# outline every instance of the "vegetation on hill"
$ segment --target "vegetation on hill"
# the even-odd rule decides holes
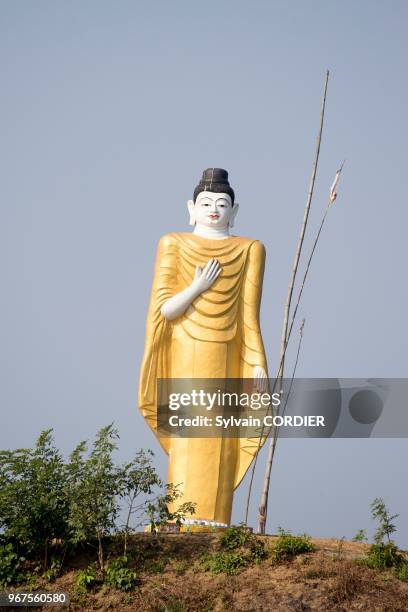
[[[113,566],[106,567],[105,545],[109,537],[115,536],[122,542],[122,559],[115,571],[124,574],[129,536],[147,522],[154,534],[164,522],[172,521],[178,523],[188,514],[194,513],[194,503],[182,502],[176,512],[170,513],[167,507],[181,496],[176,485],[162,483],[152,463],[153,452],[140,450],[128,463],[116,464],[113,456],[117,448],[118,433],[112,424],[98,431],[90,451],[85,441],[80,442],[66,461],[55,445],[51,430],[42,432],[33,448],[0,451],[0,586],[23,583],[40,575],[54,577],[62,572],[67,559],[85,549],[94,550],[98,570],[112,579]]]
[[[51,430],[42,433],[33,448],[0,452],[0,590],[34,590],[65,591],[70,593],[72,610],[108,609],[177,612],[204,610],[348,610],[359,609],[399,611],[408,610],[408,559],[391,538],[396,529],[394,522],[398,515],[391,515],[382,499],[376,498],[371,506],[372,518],[378,522],[373,544],[367,544],[366,530],[360,530],[352,542],[311,539],[307,534],[295,535],[280,528],[277,536],[256,536],[244,525],[231,527],[220,533],[160,533],[160,526],[170,521],[180,523],[186,515],[194,512],[194,503],[182,503],[175,514],[168,511],[168,503],[181,497],[176,486],[163,484],[154,470],[151,451],[139,451],[128,463],[116,464],[114,458],[119,433],[110,425],[99,431],[91,448],[81,441],[66,461],[55,445]],[[138,532],[142,524],[151,525],[150,533]]]

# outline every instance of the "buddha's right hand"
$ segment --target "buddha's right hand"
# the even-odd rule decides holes
[[[213,258],[207,262],[204,268],[196,267],[195,276],[192,285],[199,294],[209,289],[213,284],[221,272],[222,270],[220,264],[217,259]]]
[[[192,283],[186,288],[165,301],[161,308],[161,313],[167,320],[171,321],[184,314],[188,308],[199,295],[210,288],[222,270],[219,263],[216,259],[211,259],[203,269],[197,266],[195,273],[195,277]]]

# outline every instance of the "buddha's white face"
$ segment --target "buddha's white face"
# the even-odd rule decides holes
[[[188,203],[188,207],[190,215],[190,223],[193,225],[197,224],[214,229],[225,229],[233,226],[233,221],[237,213],[238,205],[235,203],[233,207],[231,198],[228,194],[222,193],[215,193],[208,191],[204,191],[198,195],[195,204],[191,199]]]

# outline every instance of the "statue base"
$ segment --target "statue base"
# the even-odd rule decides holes
[[[159,526],[156,533],[220,533],[227,529],[229,525],[220,525],[212,524],[209,522],[202,524],[199,523],[189,524],[186,523],[179,525],[170,522]],[[145,527],[144,532],[147,533],[152,533],[151,527],[150,525]]]

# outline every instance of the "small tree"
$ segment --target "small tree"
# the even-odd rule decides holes
[[[141,450],[136,455],[133,460],[122,467],[122,480],[119,485],[120,491],[119,495],[120,499],[124,501],[127,507],[126,520],[123,528],[124,538],[124,557],[127,553],[128,536],[136,527],[140,526],[142,517],[145,516],[147,501],[145,497],[141,502],[141,496],[151,495],[155,487],[161,487],[162,483],[152,463],[153,452]],[[136,524],[131,527],[131,521],[136,518]]]
[[[61,455],[55,446],[51,429],[41,432],[33,449],[21,449],[0,452],[0,528],[3,532],[3,538],[29,554],[36,556],[41,562],[44,568],[48,567],[49,550],[50,544],[54,539],[65,539],[69,534],[66,482],[66,469]]]
[[[123,480],[123,470],[114,465],[112,455],[117,447],[118,431],[111,424],[98,431],[91,453],[88,458],[83,457],[88,447],[85,442],[81,442],[71,454],[68,468],[70,497],[69,514],[69,521],[73,534],[74,543],[97,540],[99,568],[104,572],[105,566],[103,543],[103,538],[113,530],[119,510],[117,496],[120,490],[120,484]]]
[[[180,526],[183,519],[187,516],[195,513],[196,503],[188,501],[180,504],[175,512],[169,512],[169,504],[174,502],[182,496],[181,492],[178,488],[179,485],[174,485],[172,482],[164,486],[164,493],[160,494],[153,500],[147,502],[146,507],[146,513],[149,519],[151,531],[153,533],[157,533],[160,527],[168,522],[174,521],[177,526]]]
[[[408,563],[399,551],[397,546],[390,537],[396,530],[396,526],[391,522],[400,515],[397,514],[390,516],[389,510],[386,507],[383,498],[375,498],[371,505],[371,511],[373,519],[378,521],[379,524],[374,535],[374,543],[371,545],[367,555],[362,561],[369,567],[377,569],[383,569],[392,568],[399,579],[404,580],[406,575],[408,575]],[[385,536],[388,541],[384,542]]]
[[[400,515],[397,514],[390,516],[389,510],[386,508],[384,500],[381,498],[375,498],[371,505],[372,518],[379,521],[379,524],[375,533],[374,538],[375,544],[383,544],[384,537],[387,537],[389,543],[391,541],[390,537],[396,530],[396,526],[391,522]]]
[[[33,449],[23,449],[0,451],[0,568],[1,580],[11,582],[15,581],[22,552],[27,559],[39,559],[44,569],[48,568],[50,544],[54,541],[62,542],[65,547],[88,543],[97,547],[100,571],[105,572],[104,538],[117,530],[118,519],[124,501],[128,507],[124,528],[124,557],[127,550],[128,534],[140,524],[134,525],[136,514],[140,520],[148,516],[154,533],[161,524],[174,520],[178,525],[186,515],[194,513],[194,504],[187,502],[179,506],[175,512],[169,512],[168,505],[182,496],[175,485],[163,485],[152,463],[153,452],[140,450],[130,462],[120,465],[114,463],[113,454],[117,447],[118,431],[110,424],[99,431],[88,455],[88,445],[84,440],[75,448],[66,463],[54,444],[51,429],[41,433]],[[157,496],[157,489],[165,491]]]
[[[353,542],[366,542],[367,540],[367,531],[364,529],[359,529],[358,531],[352,539]]]

